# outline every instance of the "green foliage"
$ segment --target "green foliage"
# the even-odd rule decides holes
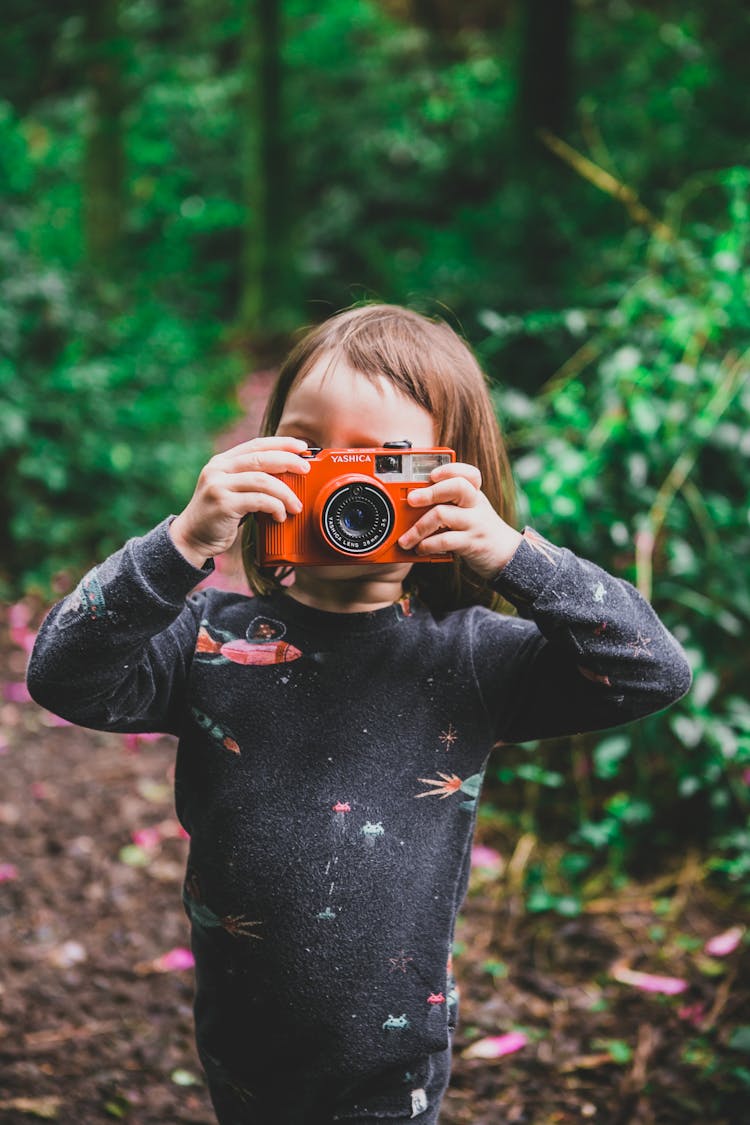
[[[96,75],[83,10],[64,1],[46,14],[13,1],[14,15],[0,49],[6,102],[0,102],[0,467],[1,584],[10,591],[46,586],[59,569],[76,572],[183,503],[229,409],[230,389],[261,340],[238,341],[237,323],[247,276],[250,184],[286,201],[290,247],[282,302],[301,324],[367,295],[447,314],[482,351],[512,447],[526,518],[556,539],[638,583],[688,648],[695,674],[694,690],[679,708],[622,731],[560,744],[503,749],[496,796],[523,829],[569,841],[558,870],[530,883],[535,909],[572,911],[606,860],[613,880],[692,840],[707,847],[716,877],[747,887],[750,877],[748,663],[744,638],[750,613],[747,348],[750,344],[747,268],[749,144],[744,83],[750,42],[750,20],[740,0],[576,3],[570,43],[560,43],[572,76],[566,141],[630,190],[601,191],[518,130],[524,48],[518,4],[487,6],[484,24],[457,6],[442,34],[404,14],[428,5],[284,0],[280,128],[288,171],[283,183],[274,182],[258,150],[249,160],[247,139],[259,125],[248,109],[245,43],[249,8],[239,0],[120,0],[117,39],[101,46],[125,104],[116,125],[126,158],[122,246],[93,277],[84,234],[91,211],[87,150],[96,122]],[[656,237],[628,215],[643,199],[674,235]]]
[[[0,116],[0,153],[17,198],[3,210],[0,249],[6,270],[0,284],[0,458],[4,487],[0,505],[5,586],[48,588],[52,575],[64,569],[78,571],[181,506],[190,494],[198,471],[210,454],[212,432],[228,417],[228,362],[209,357],[217,330],[210,325],[194,325],[157,301],[126,304],[121,295],[96,290],[64,267],[45,261],[29,244],[28,199],[31,155],[22,131],[6,108]]]
[[[615,868],[656,855],[669,828],[695,840],[720,839],[713,866],[731,879],[747,881],[747,820],[750,809],[750,708],[746,700],[747,648],[745,640],[750,613],[750,524],[747,506],[750,482],[750,285],[747,268],[750,227],[750,169],[734,168],[691,181],[670,200],[666,214],[671,236],[652,240],[644,268],[612,305],[511,318],[485,312],[482,320],[492,331],[485,344],[501,366],[504,347],[521,335],[568,331],[580,346],[535,398],[509,387],[496,389],[497,402],[512,447],[524,514],[538,529],[639,585],[687,649],[694,671],[694,689],[678,707],[627,729],[574,743],[578,797],[565,818],[572,844],[605,854]],[[537,779],[543,786],[546,768],[559,767],[560,747],[536,749]],[[531,779],[524,762],[500,767],[499,780]],[[540,788],[535,816],[538,827],[551,803]],[[708,199],[715,207],[710,223],[706,221]]]

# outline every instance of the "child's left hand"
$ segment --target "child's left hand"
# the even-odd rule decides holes
[[[402,548],[423,556],[451,551],[463,559],[481,577],[492,578],[509,562],[521,540],[521,535],[499,516],[481,490],[481,474],[476,467],[455,461],[441,466],[431,472],[432,484],[412,490],[406,498],[411,507],[429,509],[398,541]]]

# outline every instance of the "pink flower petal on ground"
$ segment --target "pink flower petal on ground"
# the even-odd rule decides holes
[[[31,616],[31,607],[21,601],[9,607],[8,614],[8,620],[10,628],[10,638],[12,643],[30,654],[37,632],[27,627]]]
[[[194,964],[194,958],[192,953],[189,949],[182,947],[176,947],[153,961],[153,970],[160,972],[179,971],[193,968]]]
[[[745,927],[741,925],[736,925],[707,941],[704,947],[704,951],[710,955],[719,957],[728,955],[736,949],[742,940],[745,932]]]
[[[20,703],[31,702],[31,696],[24,680],[18,682],[6,683],[4,686],[4,698],[9,702]]]
[[[0,863],[0,883],[14,880],[18,878],[18,871],[14,864],[10,863]]]
[[[527,1045],[528,1039],[526,1035],[521,1032],[513,1031],[500,1036],[488,1037],[478,1040],[472,1044],[462,1052],[462,1057],[466,1058],[489,1059],[496,1059],[517,1051]]]
[[[502,857],[499,852],[492,848],[481,844],[477,844],[472,847],[471,858],[471,863],[473,867],[480,867],[499,871],[503,865]]]
[[[30,607],[25,602],[17,602],[8,607],[8,619],[11,630],[17,630],[26,627],[30,619],[31,613]]]
[[[12,642],[22,649],[27,655],[31,654],[38,632],[26,629],[22,631],[15,631],[11,630],[11,638]]]
[[[685,1005],[679,1008],[677,1013],[678,1017],[691,1023],[696,1027],[700,1027],[706,1015],[706,1010],[703,1004],[698,1003],[693,1005]]]
[[[133,733],[124,734],[123,737],[126,749],[130,752],[136,752],[139,748],[139,744],[143,742],[154,742],[163,737],[161,733],[143,732]]]
[[[133,843],[144,850],[155,850],[161,844],[162,835],[158,827],[147,827],[133,832],[132,837]]]
[[[619,982],[631,985],[645,991],[673,995],[683,992],[688,986],[688,982],[683,979],[664,976],[631,970],[623,966],[615,966],[610,973]]]

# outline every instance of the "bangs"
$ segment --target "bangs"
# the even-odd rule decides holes
[[[342,360],[351,368],[371,380],[385,379],[410,399],[428,411],[436,421],[439,444],[447,444],[447,435],[455,430],[451,424],[462,411],[462,388],[481,394],[487,393],[484,377],[472,352],[448,325],[395,306],[379,305],[352,309],[340,314],[313,331],[312,346],[297,367],[294,383],[300,381],[324,355],[328,358],[327,370]]]

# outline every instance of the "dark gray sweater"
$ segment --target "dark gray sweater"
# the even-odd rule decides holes
[[[691,676],[682,650],[634,588],[527,530],[522,543],[494,584],[525,616],[509,618],[478,607],[436,617],[417,603],[401,603],[368,613],[334,614],[303,606],[284,594],[254,599],[209,589],[186,597],[203,577],[173,547],[165,522],[91,571],[43,623],[29,666],[28,685],[35,700],[67,719],[99,730],[168,732],[179,736],[176,776],[176,811],[192,840],[184,898],[197,940],[198,1034],[205,1056],[236,1075],[243,1065],[235,1042],[244,1027],[252,1042],[249,1087],[275,1067],[278,1052],[334,1074],[367,1074],[445,1049],[456,1014],[448,964],[457,912],[466,891],[477,800],[490,748],[497,745],[614,726],[665,708],[687,691]]]

